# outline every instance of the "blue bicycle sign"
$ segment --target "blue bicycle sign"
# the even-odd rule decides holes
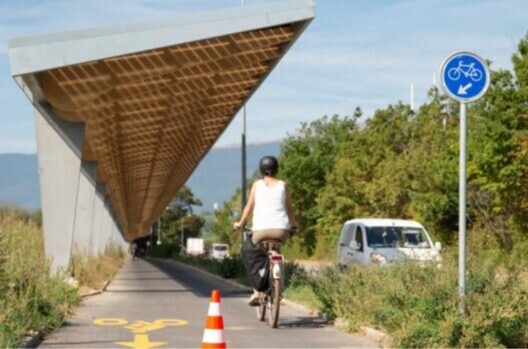
[[[442,64],[441,71],[442,84],[445,91],[452,98],[461,102],[468,102],[473,101],[481,97],[486,91],[489,85],[489,71],[484,61],[475,54],[467,52],[460,52],[452,55]]]
[[[467,64],[463,64],[463,60],[459,60],[457,68],[454,67],[448,70],[448,76],[451,80],[455,81],[459,79],[462,75],[468,77],[472,80],[476,82],[481,80],[483,76],[483,72],[475,67],[475,63]]]

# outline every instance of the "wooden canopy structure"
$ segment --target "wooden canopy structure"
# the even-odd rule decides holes
[[[196,34],[196,26],[209,24],[202,18],[197,22],[187,21],[186,25],[194,28],[191,40],[181,40],[168,45],[116,55],[101,57],[32,72],[33,88],[39,90],[40,102],[48,105],[52,111],[65,120],[84,123],[84,136],[81,156],[83,160],[97,162],[97,182],[103,182],[126,239],[131,240],[148,233],[149,228],[181,187],[239,110],[299,35],[312,18],[306,15],[288,18],[286,9],[313,7],[308,1],[289,1],[281,7],[259,7],[247,10],[248,19],[258,15],[268,15],[267,25],[258,24],[255,28],[244,22],[244,8],[207,15],[209,21],[217,20],[227,25],[240,22],[232,28],[227,28],[216,35],[210,30],[201,38]],[[111,37],[111,30],[104,34]]]

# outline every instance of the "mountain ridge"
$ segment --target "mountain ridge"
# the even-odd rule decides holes
[[[186,183],[202,202],[204,206],[196,208],[198,212],[212,211],[214,203],[221,204],[229,199],[241,184],[241,147],[231,146],[227,147],[213,147],[198,166]],[[12,204],[30,210],[40,209],[40,199],[37,154],[5,153],[0,155],[0,204]],[[258,160],[265,155],[278,155],[280,151],[280,141],[261,143],[252,143],[247,145],[247,174],[250,178],[258,168]]]

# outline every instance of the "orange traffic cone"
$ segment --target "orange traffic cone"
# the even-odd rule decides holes
[[[223,320],[220,309],[220,292],[217,290],[212,290],[211,296],[207,319],[205,324],[205,328],[201,348],[203,349],[207,349],[226,348],[226,344],[223,337],[223,328],[224,330]]]

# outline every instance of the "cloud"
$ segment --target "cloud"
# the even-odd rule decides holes
[[[2,137],[0,140],[0,153],[36,153],[36,142],[34,139],[30,139],[8,138]]]
[[[427,100],[426,94],[432,83],[432,77],[447,56],[457,50],[471,50],[493,61],[493,68],[511,68],[510,56],[516,49],[517,44],[528,28],[528,1],[522,0],[429,0],[374,1],[322,0],[316,2],[316,18],[274,70],[248,103],[248,136],[253,140],[277,139],[296,129],[301,122],[313,120],[325,114],[350,114],[358,104],[368,116],[376,109],[401,100],[408,102],[410,82],[415,84],[417,105]],[[26,124],[33,119],[26,99],[19,98],[20,92],[9,79],[6,47],[8,37],[105,25],[156,18],[197,11],[240,6],[240,0],[213,0],[207,1],[185,0],[119,0],[17,1],[0,1],[0,126],[0,153],[16,146],[16,138],[25,139],[34,135],[33,129]],[[237,118],[217,143],[222,144],[236,143],[240,138],[240,117]],[[25,123],[19,131],[6,129],[5,125],[19,123]],[[25,149],[32,143],[25,140],[18,145]],[[268,0],[247,0],[248,5]]]

